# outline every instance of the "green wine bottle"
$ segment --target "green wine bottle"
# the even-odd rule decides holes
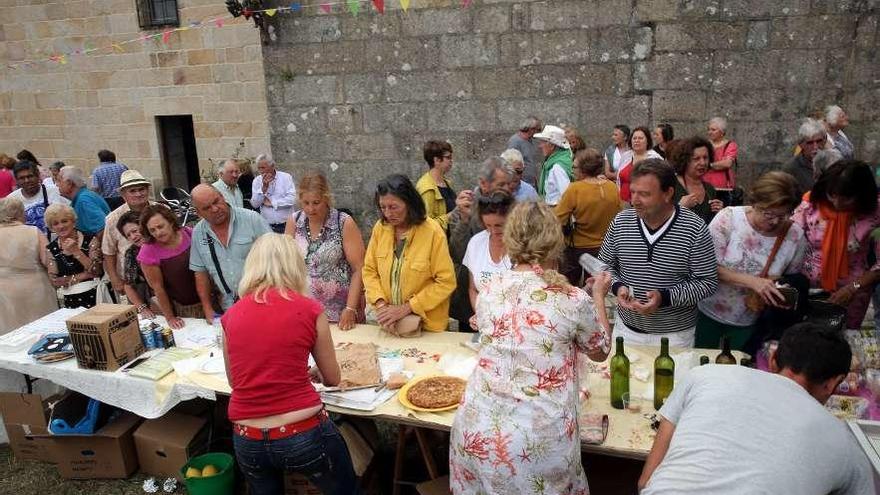
[[[668,338],[664,337],[661,340],[661,351],[659,356],[655,359],[654,366],[654,406],[656,410],[660,409],[667,398],[671,394],[674,383],[674,377],[675,365],[674,361],[669,354],[669,343]]]
[[[736,365],[737,361],[731,352],[730,347],[730,343],[729,338],[725,336],[721,338],[721,342],[722,352],[716,357],[715,364],[729,364]]]
[[[705,355],[702,355],[700,358],[700,363],[699,361],[700,366],[702,366],[710,363],[709,357]]]
[[[610,362],[611,380],[611,391],[610,396],[612,408],[621,409],[625,408],[624,402],[629,400],[629,395],[630,385],[629,381],[630,375],[630,361],[624,353],[623,337],[616,337],[616,351]]]

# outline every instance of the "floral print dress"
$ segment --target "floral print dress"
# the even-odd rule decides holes
[[[577,351],[608,353],[610,342],[596,319],[592,300],[582,289],[551,287],[533,272],[506,271],[493,276],[478,295],[476,313],[482,345],[477,366],[470,378],[451,430],[450,459],[451,489],[456,494],[588,494],[589,490],[582,464],[578,420],[578,398]]]
[[[338,322],[342,311],[345,309],[349,292],[352,269],[345,256],[343,245],[343,226],[349,215],[336,209],[330,208],[321,231],[316,239],[312,239],[307,215],[300,211],[294,214],[295,228],[294,237],[303,255],[308,272],[310,295],[324,306],[328,321]]]

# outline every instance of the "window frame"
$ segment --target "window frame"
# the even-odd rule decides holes
[[[138,17],[138,22],[141,29],[145,30],[171,26],[175,27],[179,27],[180,23],[179,7],[178,0],[136,0],[136,4]],[[160,18],[155,15],[160,6],[163,11],[164,15]]]

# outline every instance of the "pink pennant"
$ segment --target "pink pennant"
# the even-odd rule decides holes
[[[376,9],[380,14],[384,14],[385,9],[384,0],[372,0],[373,4]]]
[[[331,4],[327,3],[322,3],[320,6],[321,9],[324,13],[329,14],[331,13]]]
[[[164,44],[168,44],[171,35],[173,31],[174,30],[168,30],[163,32],[161,37],[162,41]]]
[[[218,18],[214,20],[216,27],[221,28],[223,27],[224,22],[222,18]]]

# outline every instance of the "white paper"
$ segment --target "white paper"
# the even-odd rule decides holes
[[[220,332],[219,325],[212,325],[210,326],[206,325],[188,325],[181,329],[173,331],[176,346],[180,347],[197,349],[218,346],[220,341]]]

